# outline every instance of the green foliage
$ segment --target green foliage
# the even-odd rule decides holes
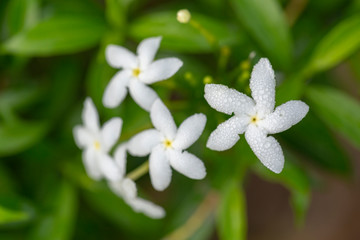
[[[209,239],[215,235],[222,239],[239,239],[254,238],[247,230],[246,177],[253,172],[263,179],[284,186],[290,194],[289,204],[293,210],[296,223],[300,226],[304,223],[317,174],[312,174],[319,170],[349,179],[353,171],[353,157],[344,146],[344,138],[360,150],[360,104],[359,100],[360,74],[359,66],[360,56],[360,1],[305,1],[304,9],[298,8],[292,12],[289,4],[294,1],[260,0],[163,1],[127,0],[0,0],[0,239],[64,240],[69,239],[161,239],[179,229],[190,219],[195,219],[195,229],[181,233],[187,239]],[[207,115],[207,124],[203,135],[190,150],[203,160],[207,170],[206,179],[197,182],[174,172],[170,188],[163,192],[153,190],[147,174],[137,181],[140,196],[163,206],[167,216],[160,220],[154,220],[134,211],[120,198],[111,192],[105,182],[92,181],[85,173],[80,150],[76,148],[71,129],[80,121],[84,98],[90,95],[98,109],[102,123],[117,115],[123,119],[121,142],[129,139],[136,133],[152,127],[149,115],[128,96],[118,109],[106,109],[101,102],[105,87],[118,69],[111,68],[104,57],[107,44],[117,44],[134,51],[141,39],[162,35],[161,46],[155,58],[178,56],[184,64],[177,74],[167,80],[151,85],[171,111],[177,124],[198,111]],[[249,79],[253,65],[262,57],[269,58],[274,68],[277,82],[276,101],[277,106],[289,100],[302,98],[311,108],[305,119],[285,132],[273,136],[280,142],[285,155],[285,166],[281,174],[274,174],[260,163],[242,136],[239,142],[229,151],[215,152],[205,148],[209,134],[229,116],[211,109],[203,98],[205,82],[222,83],[249,95]],[[185,25],[176,20],[177,10],[187,7],[191,13],[191,21]],[[146,158],[128,157],[128,172],[140,165]],[[216,192],[219,202],[207,204],[206,192]],[[203,219],[193,215],[200,206],[208,214]],[[254,58],[247,57],[253,50],[256,54]],[[342,67],[333,71],[338,65]]]

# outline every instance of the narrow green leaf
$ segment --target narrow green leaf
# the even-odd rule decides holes
[[[247,225],[246,221],[246,217],[245,196],[243,191],[238,184],[236,180],[232,180],[228,182],[223,193],[219,209],[218,217],[217,221],[220,238],[222,240],[232,240],[234,239],[239,240],[246,239],[246,229]]]
[[[11,36],[19,32],[32,26],[37,22],[39,13],[39,4],[38,0],[12,0],[8,6],[7,11],[6,18],[5,20],[8,33]]]
[[[315,72],[324,71],[336,65],[348,57],[360,48],[360,16],[357,14],[342,21],[338,24],[323,38],[315,49],[307,67],[309,69]]]
[[[0,93],[0,109],[16,109],[24,107],[29,105],[33,102],[41,97],[44,92],[43,89],[29,86],[24,86],[23,88],[15,89],[8,89]]]
[[[6,156],[21,152],[27,149],[40,140],[45,134],[48,128],[47,123],[43,122],[25,122],[21,121],[23,122],[5,123],[0,124],[0,156]]]
[[[181,24],[176,19],[176,12],[159,12],[140,17],[133,22],[130,26],[130,36],[140,41],[141,40],[148,37],[159,36],[163,36],[161,47],[165,49],[175,50],[181,52],[188,52],[197,53],[210,52],[214,49],[211,44],[201,33],[190,24]],[[202,27],[212,34],[216,39],[220,45],[230,45],[239,42],[239,31],[230,27],[225,23],[207,16],[195,13],[192,13],[192,19],[200,23]]]
[[[359,102],[347,95],[347,94],[333,88],[328,87],[312,86],[307,89],[306,93],[306,97],[309,99],[311,108],[310,109],[316,113],[325,123],[335,131],[341,133],[349,140],[358,148],[360,148],[360,106]]]
[[[101,18],[84,15],[82,16],[76,16],[54,17],[39,23],[27,31],[23,31],[13,37],[4,43],[3,50],[7,52],[21,55],[38,56],[49,56],[53,55],[73,53],[90,48],[98,43],[106,29],[105,22]]]
[[[291,66],[291,62],[292,42],[290,36],[289,28],[287,24],[279,2],[275,0],[266,0],[266,3],[262,0],[229,0],[234,10],[237,17],[264,51],[275,64],[285,69]]]
[[[4,224],[8,224],[25,221],[29,219],[30,217],[30,216],[27,212],[15,210],[8,209],[1,206],[0,207],[0,225]]]
[[[33,230],[30,235],[30,240],[62,240],[71,239],[72,232],[74,227],[76,214],[77,204],[77,199],[76,192],[73,186],[69,183],[64,181],[58,187],[55,192],[53,196],[50,196],[50,212],[41,217]]]
[[[105,10],[107,20],[110,24],[113,27],[117,29],[123,29],[126,22],[126,13],[129,6],[134,0],[106,0],[106,12]]]

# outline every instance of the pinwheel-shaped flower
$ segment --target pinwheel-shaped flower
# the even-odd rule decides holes
[[[124,144],[119,146],[115,152],[114,156],[120,175],[120,179],[116,181],[109,181],[108,183],[110,188],[115,194],[124,199],[125,202],[131,207],[132,207],[135,212],[139,212],[143,213],[148,216],[155,219],[165,217],[165,212],[163,208],[147,200],[137,197],[137,190],[135,182],[133,180],[124,177],[126,170],[126,145]]]
[[[275,173],[280,173],[284,165],[284,156],[280,144],[272,137],[267,135],[285,131],[305,117],[309,109],[307,105],[301,101],[289,101],[277,107],[274,112],[275,102],[275,81],[274,72],[268,59],[262,58],[254,67],[251,75],[250,84],[253,99],[235,90],[219,84],[209,84],[205,86],[205,98],[211,107],[221,112],[228,114],[235,113],[231,118],[218,126],[211,134],[207,143],[207,147],[213,150],[221,151],[229,149],[240,139],[239,134],[245,133],[245,137],[248,143],[255,154],[264,165]]]
[[[135,156],[145,156],[150,154],[149,161],[149,171],[152,184],[156,190],[162,191],[170,184],[172,173],[170,166],[187,177],[194,179],[201,179],[205,177],[206,171],[203,162],[195,156],[184,150],[191,146],[200,136],[204,129],[206,122],[206,117],[202,114],[194,114],[188,118],[177,128],[171,114],[164,104],[158,98],[154,103],[151,109],[150,114],[151,120],[155,128],[143,131],[130,139],[128,147],[129,153]]]
[[[102,128],[100,129],[98,113],[91,99],[87,98],[84,104],[84,108],[82,114],[82,119],[84,123],[84,126],[75,126],[73,130],[74,139],[79,148],[84,149],[82,159],[83,157],[83,162],[88,175],[95,180],[98,180],[104,177],[110,180],[119,180],[119,172],[113,160],[108,154],[111,149],[119,138],[121,130],[122,122],[121,118],[113,118],[106,122]]]
[[[125,97],[127,92],[127,88],[129,88],[130,94],[136,103],[145,110],[149,111],[153,103],[158,97],[155,91],[146,85],[167,79],[174,75],[182,65],[182,61],[176,58],[166,58],[154,61],[153,61],[161,41],[161,37],[155,37],[143,40],[139,45],[137,49],[137,56],[125,48],[114,45],[109,45],[106,49],[106,60],[112,67],[122,69],[113,76],[105,90],[103,98],[103,103],[106,107],[113,108],[119,105]]]

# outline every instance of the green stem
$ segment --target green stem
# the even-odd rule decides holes
[[[217,41],[216,37],[205,28],[198,22],[192,19],[191,18],[190,23],[189,21],[190,25],[199,31],[206,39],[210,44],[211,46],[216,47],[217,45]]]
[[[126,178],[129,178],[133,180],[134,181],[135,181],[144,175],[149,171],[149,161],[147,161],[145,162],[141,165],[132,171],[128,174],[127,174]]]

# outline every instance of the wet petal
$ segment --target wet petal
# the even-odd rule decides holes
[[[160,133],[155,129],[148,129],[150,130],[145,130],[137,134],[129,140],[128,145],[128,150],[131,155],[136,156],[145,156],[149,154],[151,154],[150,153],[154,147],[160,143]]]
[[[249,145],[255,154],[262,163],[263,164],[272,171],[279,174],[282,170],[284,165],[284,156],[280,145],[275,138],[270,136],[266,136],[266,133],[254,125],[250,124],[245,133],[245,137]]]
[[[204,165],[202,161],[194,155],[187,152],[187,151],[182,152],[180,151],[174,150],[168,152],[169,157],[170,161],[170,165],[177,171],[186,176],[192,179],[203,179],[206,175],[206,170]]]
[[[106,59],[110,66],[114,68],[133,68],[137,67],[137,63],[138,64],[136,55],[127,49],[123,47],[111,44],[106,47],[105,54]]]
[[[151,120],[155,128],[158,130],[168,138],[172,141],[175,137],[177,129],[173,118],[169,110],[168,109],[160,99],[157,99],[154,103],[151,108],[150,114]]]
[[[154,90],[138,80],[134,79],[130,81],[129,90],[132,97],[137,104],[142,108],[147,111],[150,111],[152,105],[157,98],[158,100],[158,96]]]
[[[192,145],[201,135],[205,127],[206,121],[206,116],[203,114],[194,114],[186,119],[179,127],[174,141],[172,146],[176,149],[182,149],[180,150],[186,149]]]
[[[261,126],[269,133],[272,134],[282,132],[288,129],[299,122],[304,118],[307,113],[309,109],[308,105],[301,101],[290,101],[277,107],[274,112],[268,115],[264,120],[260,122]]]
[[[273,111],[275,104],[275,85],[276,85],[274,72],[270,63],[267,58],[261,58],[257,64],[255,65],[251,74],[250,83],[250,87],[252,92],[252,96],[256,103],[256,107],[260,114],[264,115],[268,114]]]
[[[212,132],[207,142],[206,146],[212,150],[221,151],[227,150],[234,146],[236,143],[240,138],[239,134],[242,134],[245,130],[249,123],[248,119],[245,117],[240,117],[234,116],[222,123]]]
[[[231,115],[233,112],[238,115],[242,115],[249,112],[253,110],[254,106],[254,101],[249,97],[244,94],[220,84],[205,84],[205,98],[210,106],[220,112],[222,112]]]
[[[150,84],[167,79],[174,75],[179,69],[183,64],[182,61],[176,58],[165,58],[156,61],[150,64],[144,71],[144,72],[139,75],[139,79],[145,83]]]
[[[151,182],[154,188],[159,191],[162,191],[168,187],[171,181],[172,173],[169,163],[169,160],[168,160],[164,150],[164,146],[159,145],[158,146],[154,148],[150,155],[149,162],[149,171]]]
[[[128,70],[124,70],[117,72],[108,84],[104,92],[103,99],[102,99],[104,106],[110,108],[114,108],[118,106],[123,101],[126,96],[127,92],[127,87],[129,82],[131,78],[131,72]]]

